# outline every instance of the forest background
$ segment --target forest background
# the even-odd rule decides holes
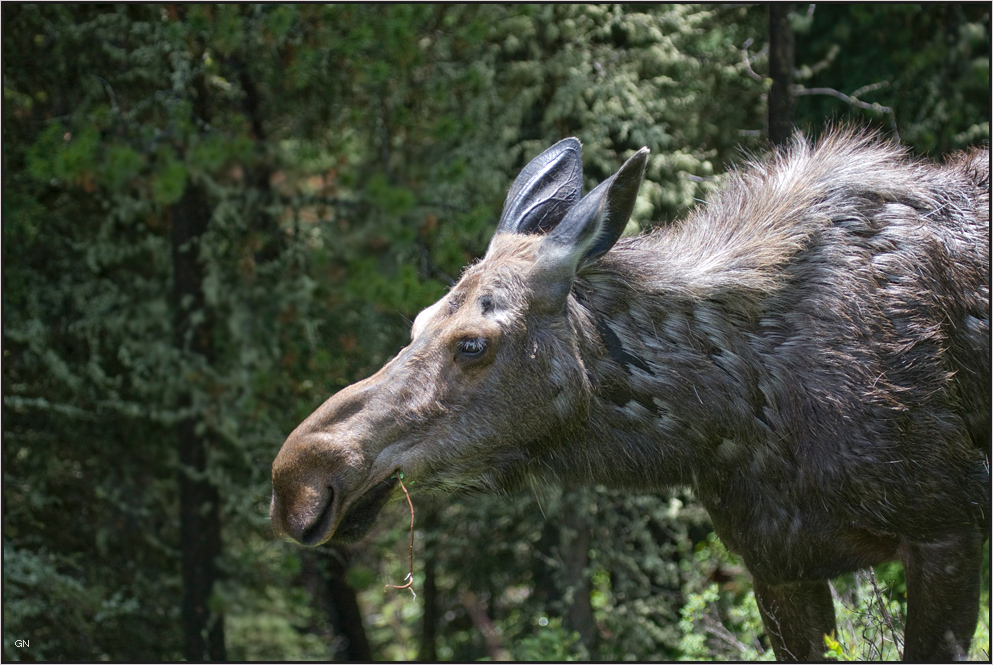
[[[648,145],[652,154],[633,220],[640,230],[678,218],[709,193],[746,150],[760,155],[794,126],[815,137],[833,122],[872,126],[932,159],[990,138],[990,4],[789,5],[778,13],[763,5],[79,5],[3,3],[3,657],[8,660],[347,659],[532,659],[771,658],[744,570],[712,535],[706,516],[686,492],[645,496],[598,488],[565,491],[542,487],[519,495],[433,497],[416,494],[415,594],[383,589],[407,575],[407,504],[388,506],[372,536],[352,547],[308,550],[274,539],[268,525],[269,465],[287,433],[335,390],[370,374],[407,342],[410,320],[451,286],[465,264],[483,254],[511,180],[530,158],[565,135],[582,139],[588,187],[605,178],[634,150]],[[839,657],[876,658],[897,655],[905,593],[898,564],[838,580]],[[974,656],[989,659],[989,561]]]

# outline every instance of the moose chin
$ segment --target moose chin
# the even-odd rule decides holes
[[[753,579],[756,599],[775,653],[782,660],[819,660],[835,623],[829,578],[894,559],[903,562],[908,600],[904,658],[939,662],[966,654],[977,621],[982,547],[990,532],[990,424],[991,420],[989,154],[977,149],[936,165],[912,159],[905,151],[870,134],[839,130],[812,144],[798,137],[789,147],[730,176],[724,191],[681,222],[622,239],[650,156],[643,147],[613,175],[584,196],[580,142],[566,138],[533,159],[513,183],[488,251],[442,299],[416,316],[409,345],[376,374],[336,393],[291,433],[273,463],[271,521],[276,534],[307,545],[358,538],[394,492],[399,471],[421,488],[493,488],[526,480],[599,484],[639,492],[682,486],[693,488],[727,547],[742,557]]]

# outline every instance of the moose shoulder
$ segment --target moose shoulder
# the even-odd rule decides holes
[[[977,620],[981,551],[990,529],[989,155],[982,151],[963,154],[940,166],[926,164],[871,136],[835,132],[813,146],[800,140],[771,160],[735,174],[724,192],[681,223],[632,238],[618,239],[631,213],[649,156],[646,148],[634,154],[615,174],[583,197],[580,143],[567,138],[535,158],[514,182],[488,252],[441,300],[416,317],[410,344],[374,376],[344,389],[323,404],[288,437],[273,465],[272,525],[276,533],[308,545],[361,536],[393,492],[399,470],[422,488],[499,487],[527,480],[586,482],[639,490],[688,485],[705,505],[722,540],[747,563],[770,641],[779,659],[819,659],[835,623],[828,578],[896,558],[905,566],[909,602],[904,655],[908,660],[942,660],[966,653]]]

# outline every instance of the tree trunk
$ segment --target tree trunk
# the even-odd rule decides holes
[[[329,661],[360,662],[373,660],[370,646],[365,631],[356,593],[347,583],[348,556],[346,552],[331,545],[314,550],[309,549],[301,552],[302,568],[300,578],[312,600],[313,607],[328,618],[329,630],[311,630],[327,640],[329,647]]]
[[[599,633],[594,616],[591,599],[592,584],[589,571],[589,550],[591,538],[591,526],[588,514],[580,508],[582,501],[569,502],[565,519],[567,533],[562,534],[562,556],[565,566],[565,578],[571,588],[571,601],[568,606],[567,626],[579,633],[581,642],[586,649],[590,660],[598,660]],[[585,497],[587,492],[580,490],[577,499]]]
[[[437,631],[439,620],[437,577],[437,541],[433,534],[437,533],[439,524],[438,511],[434,505],[428,504],[425,510],[422,525],[427,538],[424,556],[424,572],[425,578],[421,595],[423,606],[421,642],[417,660],[432,662],[438,660],[436,647]]]
[[[774,146],[786,145],[792,135],[793,129],[792,118],[793,96],[792,92],[794,63],[794,34],[789,19],[794,7],[793,3],[769,3],[769,71],[773,82],[768,98],[769,139]]]
[[[338,644],[336,651],[332,655],[334,660],[367,662],[373,660],[371,648],[366,635],[356,592],[346,583],[347,563],[341,552],[335,551],[328,558],[327,577],[330,619],[337,636],[342,638]]]
[[[183,595],[182,616],[186,660],[225,660],[223,616],[210,610],[209,600],[219,576],[217,561],[221,551],[219,502],[219,491],[205,476],[207,464],[208,432],[198,431],[196,415],[183,418],[178,427],[179,476]],[[190,184],[179,201],[171,209],[176,324],[175,329],[178,347],[204,358],[208,364],[213,360],[211,323],[209,315],[194,319],[193,314],[207,312],[203,292],[203,269],[199,260],[200,241],[210,217],[210,209],[202,187]],[[180,409],[189,407],[193,400],[189,391],[179,398]]]
[[[181,420],[178,426],[179,475],[183,594],[182,617],[186,660],[226,660],[223,615],[211,609],[210,600],[219,577],[217,562],[221,552],[221,531],[219,490],[207,477],[207,453],[210,435],[196,412]],[[201,242],[212,215],[205,188],[194,182],[189,182],[179,200],[171,208],[176,344],[182,352],[201,357],[208,366],[215,362],[213,339],[213,319],[207,306],[203,290],[204,270],[200,258]],[[202,71],[193,78],[193,121],[205,123],[210,120],[207,89]],[[180,409],[193,405],[193,389],[179,396]]]

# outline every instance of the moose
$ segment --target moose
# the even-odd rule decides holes
[[[650,156],[647,147],[634,153],[617,172],[584,195],[581,142],[568,137],[534,158],[513,182],[489,249],[440,300],[415,317],[410,344],[375,374],[334,394],[289,435],[272,466],[271,524],[277,535],[309,546],[363,536],[403,476],[430,490],[514,488],[528,482],[588,483],[645,492],[691,487],[727,548],[743,557],[769,640],[779,660],[820,660],[825,655],[824,636],[836,629],[829,579],[890,560],[902,561],[908,588],[904,659],[937,662],[966,655],[978,618],[982,549],[989,536],[991,411],[989,153],[977,148],[934,165],[871,133],[837,128],[815,142],[799,137],[771,157],[731,172],[721,193],[681,221],[623,239]]]

